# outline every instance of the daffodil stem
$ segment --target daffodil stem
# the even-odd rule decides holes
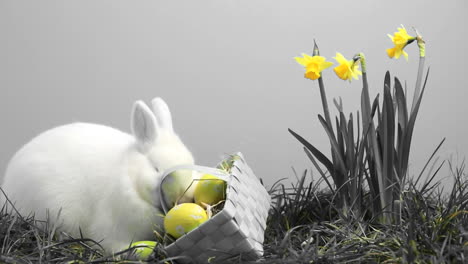
[[[419,99],[420,95],[422,79],[423,72],[424,68],[425,58],[425,44],[423,39],[422,41],[422,37],[418,35],[417,39],[420,52],[420,56],[418,70],[416,83],[415,88],[412,105],[411,111],[412,113]]]
[[[328,125],[332,128],[332,126],[329,109],[328,103],[325,90],[322,76],[321,75],[318,79],[319,86],[322,103],[323,108],[324,112],[325,119]],[[319,56],[320,54],[318,46],[315,40],[314,41],[313,56]]]
[[[322,104],[326,122],[329,127],[330,130],[333,131],[333,124],[331,121],[329,108],[327,99],[324,87],[322,76],[318,78],[318,79]],[[347,202],[344,195],[339,197],[343,211],[342,211],[346,216],[347,214]],[[331,151],[331,153],[333,164],[337,164],[337,157],[338,153],[335,153],[335,151],[332,146]],[[329,173],[333,174],[332,175],[334,179],[338,178],[336,166],[335,168],[334,166],[334,171]],[[335,180],[336,187],[340,190],[345,186],[338,186],[340,181]],[[330,138],[330,142],[337,139],[335,138]],[[346,182],[345,178],[344,180],[343,178],[342,182]],[[333,133],[332,132],[332,136],[335,137]]]
[[[331,131],[333,131],[333,124],[331,121],[330,113],[327,99],[323,81],[323,75],[318,78],[318,80],[323,109],[324,112],[325,120]],[[346,206],[347,208],[345,196],[342,196],[340,200],[342,204],[343,212],[346,216],[347,212]],[[319,56],[320,54],[319,49],[314,39],[314,43],[313,56]],[[331,153],[333,164],[336,164],[336,155],[340,155],[339,154],[335,154],[333,147],[331,149]],[[329,172],[331,173],[333,178],[339,177],[335,174],[337,174],[336,170],[332,171]],[[341,189],[343,187],[341,186],[337,186],[337,189]],[[337,179],[334,183],[338,185]],[[330,143],[332,140],[332,138],[330,138]]]
[[[324,87],[324,85],[322,77],[319,77],[318,80],[320,92],[322,103],[325,119],[327,124],[332,131],[333,131],[333,125],[331,121],[329,108],[327,99]],[[332,147],[331,151],[333,163],[335,164],[336,158],[335,159],[335,154],[333,149]],[[329,172],[334,174],[336,172]]]
[[[327,122],[330,127],[331,129],[332,127],[328,103],[324,87],[324,85],[322,77],[321,76],[318,80],[320,92],[322,103],[324,113],[326,122]]]
[[[421,38],[423,37],[418,34],[418,36],[416,38],[419,49],[420,55],[420,57],[425,57],[425,41]]]
[[[362,52],[357,55],[360,57],[361,67],[363,73],[366,73],[367,68],[366,65],[366,60],[364,55]]]

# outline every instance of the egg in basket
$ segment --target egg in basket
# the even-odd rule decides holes
[[[162,207],[165,213],[164,224],[166,232],[171,238],[165,247],[167,254],[172,257],[180,257],[180,262],[194,262],[205,263],[210,259],[218,260],[239,255],[246,260],[254,260],[260,258],[263,254],[263,243],[267,217],[270,206],[270,196],[264,187],[247,164],[241,153],[237,153],[219,163],[216,168],[197,166],[190,166],[176,167],[167,171],[163,177],[160,191]]]

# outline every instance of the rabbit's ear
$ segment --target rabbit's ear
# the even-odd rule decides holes
[[[172,119],[170,111],[168,106],[162,98],[158,97],[156,98],[155,98],[151,101],[152,105],[153,111],[158,120],[158,122],[161,127],[170,131],[173,131]]]
[[[136,101],[133,106],[131,121],[132,132],[138,143],[142,149],[144,151],[155,142],[158,135],[158,124],[156,118],[147,105],[142,101]]]

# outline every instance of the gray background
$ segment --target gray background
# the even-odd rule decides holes
[[[413,91],[418,60],[417,45],[408,46],[409,60],[389,60],[384,50],[393,46],[386,33],[392,33],[403,23],[412,35],[411,26],[416,26],[427,40],[427,65],[431,66],[431,75],[416,127],[411,158],[410,174],[419,172],[428,156],[444,136],[448,140],[439,154],[442,159],[452,158],[456,165],[466,156],[468,146],[466,66],[467,59],[467,1],[309,1],[235,0],[187,1],[40,1],[0,0],[0,160],[0,172],[4,170],[9,159],[19,147],[38,133],[54,126],[75,121],[85,121],[106,124],[128,132],[131,105],[137,98],[148,102],[155,96],[163,97],[172,109],[176,129],[201,165],[215,165],[224,153],[242,151],[253,169],[269,186],[276,180],[284,177],[294,179],[292,167],[299,171],[313,167],[299,144],[286,130],[291,127],[328,154],[327,138],[317,119],[321,106],[317,83],[303,78],[303,68],[292,59],[303,52],[311,53],[314,38],[318,41],[322,54],[332,61],[336,50],[349,57],[362,50],[367,56],[371,96],[381,93],[384,74],[387,69],[407,83],[409,91]],[[361,82],[341,82],[330,69],[323,74],[329,99],[342,96],[346,112],[358,110]]]

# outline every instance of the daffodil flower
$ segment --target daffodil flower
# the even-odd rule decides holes
[[[321,77],[321,73],[324,69],[328,68],[334,64],[331,62],[327,62],[325,57],[319,56],[313,56],[313,57],[306,54],[302,54],[303,57],[295,57],[295,60],[306,68],[305,78],[307,78],[312,80],[316,80]]]
[[[407,61],[408,59],[408,54],[403,50],[409,43],[413,42],[416,38],[412,36],[409,35],[404,27],[403,26],[400,28],[398,28],[398,32],[395,32],[393,36],[389,34],[388,35],[394,44],[395,46],[392,48],[386,50],[387,53],[390,58],[395,58],[397,59],[403,54]]]
[[[358,75],[362,75],[362,72],[358,69],[359,65],[356,60],[352,59],[353,60],[347,60],[342,54],[337,52],[335,57],[334,58],[339,64],[338,66],[334,68],[334,70],[336,74],[339,78],[343,80],[347,80],[351,81],[353,77],[356,81],[358,79]]]

